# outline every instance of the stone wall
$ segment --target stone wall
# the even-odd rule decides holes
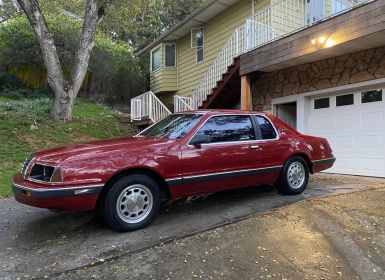
[[[253,100],[253,106],[255,110],[271,110],[271,100],[275,98],[329,88],[371,80],[385,77],[385,46],[379,48],[371,49],[345,55],[338,57],[322,60],[294,67],[267,73],[258,73],[254,74],[252,86]]]

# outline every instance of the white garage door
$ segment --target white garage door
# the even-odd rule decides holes
[[[339,94],[315,98],[311,98],[310,103],[308,125],[308,134],[320,136],[328,138],[337,160],[333,168],[327,171],[334,173],[385,177],[385,97],[384,90],[377,90]]]

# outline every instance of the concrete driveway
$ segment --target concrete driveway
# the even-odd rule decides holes
[[[272,187],[266,186],[221,193],[191,201],[175,201],[164,206],[160,214],[152,225],[143,230],[122,234],[110,231],[93,213],[79,214],[63,213],[59,214],[18,204],[12,198],[0,201],[0,279],[33,278],[44,278],[75,279],[79,278],[134,279],[192,279],[196,278],[215,279],[232,279],[239,274],[239,279],[259,279],[264,278],[289,279],[331,279],[335,276],[344,279],[385,279],[383,257],[377,257],[385,247],[384,220],[373,221],[362,216],[359,223],[368,223],[368,232],[373,223],[380,225],[378,247],[369,252],[358,248],[341,221],[342,214],[346,213],[346,221],[350,220],[347,208],[359,205],[362,191],[376,189],[370,197],[362,207],[374,204],[379,210],[384,199],[385,180],[369,178],[320,174],[312,177],[308,188],[303,194],[296,196],[284,196],[277,194]],[[329,201],[335,198],[343,199],[326,211]],[[366,233],[365,225],[360,227],[362,237],[373,233]],[[301,267],[301,262],[305,262],[308,267]],[[291,259],[287,252],[293,252]],[[270,272],[273,266],[277,272]],[[347,240],[347,247],[342,244]],[[354,217],[351,222],[355,226]]]

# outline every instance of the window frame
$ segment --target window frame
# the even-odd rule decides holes
[[[205,31],[204,27],[194,27],[196,28],[191,28],[191,48],[194,48],[195,50],[195,60],[196,64],[199,64],[204,63],[204,56],[205,52],[204,48],[205,44]],[[193,44],[194,41],[195,43],[195,38],[193,38],[194,30],[202,30],[202,37],[203,41],[202,46],[198,46],[197,44]],[[200,61],[198,61],[198,51],[202,51],[202,60]]]
[[[161,45],[151,50],[150,55],[150,72],[152,73],[157,71],[161,69],[162,67],[162,47]],[[160,57],[159,68],[155,69],[153,69],[153,53],[158,50],[159,50],[160,53]]]
[[[356,105],[355,94],[353,93],[346,93],[348,94],[344,94],[336,95],[335,98],[335,107],[338,108],[344,107],[347,106],[352,106]],[[346,97],[348,96],[352,96],[352,101],[354,101],[350,104],[346,104],[338,105],[338,97]]]
[[[260,115],[256,114],[258,115],[253,115],[254,117],[255,124],[259,131],[258,133],[260,138],[261,139],[256,141],[275,141],[280,139],[280,134],[279,134],[277,129],[275,125],[271,120],[270,118],[264,115]],[[276,134],[276,137],[271,139],[263,139],[262,137],[262,133],[259,123],[258,125],[257,117],[262,117],[266,119],[270,123],[274,130]]]
[[[262,142],[271,141],[275,141],[280,139],[280,136],[277,129],[274,124],[269,117],[263,115],[255,114],[216,114],[211,116],[210,116],[206,119],[199,125],[197,127],[190,138],[187,142],[187,146],[191,147],[195,147],[196,146],[190,144],[191,141],[202,127],[208,122],[211,118],[221,116],[246,116],[250,117],[250,118],[253,128],[255,135],[255,139],[251,140],[239,141],[217,142],[211,143],[202,143],[201,146],[224,145],[245,144],[259,142],[264,141]],[[275,139],[262,139],[262,136],[261,131],[256,119],[257,116],[263,117],[267,119],[270,123],[275,131],[277,136]]]
[[[173,68],[177,67],[177,44],[174,42],[167,42],[169,43],[164,43],[163,49],[164,51],[164,59],[163,64],[164,62],[164,68]],[[174,57],[174,66],[167,66],[166,59],[167,59],[166,46],[168,46],[169,45],[173,45],[175,46]]]

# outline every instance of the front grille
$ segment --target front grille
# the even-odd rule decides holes
[[[26,176],[26,172],[28,168],[28,167],[31,162],[33,158],[33,156],[28,156],[30,157],[27,157],[22,165],[21,172],[21,173],[24,177]]]
[[[50,182],[51,180],[52,175],[55,169],[55,167],[48,166],[39,164],[34,164],[29,175],[29,178],[36,180],[47,182]]]

